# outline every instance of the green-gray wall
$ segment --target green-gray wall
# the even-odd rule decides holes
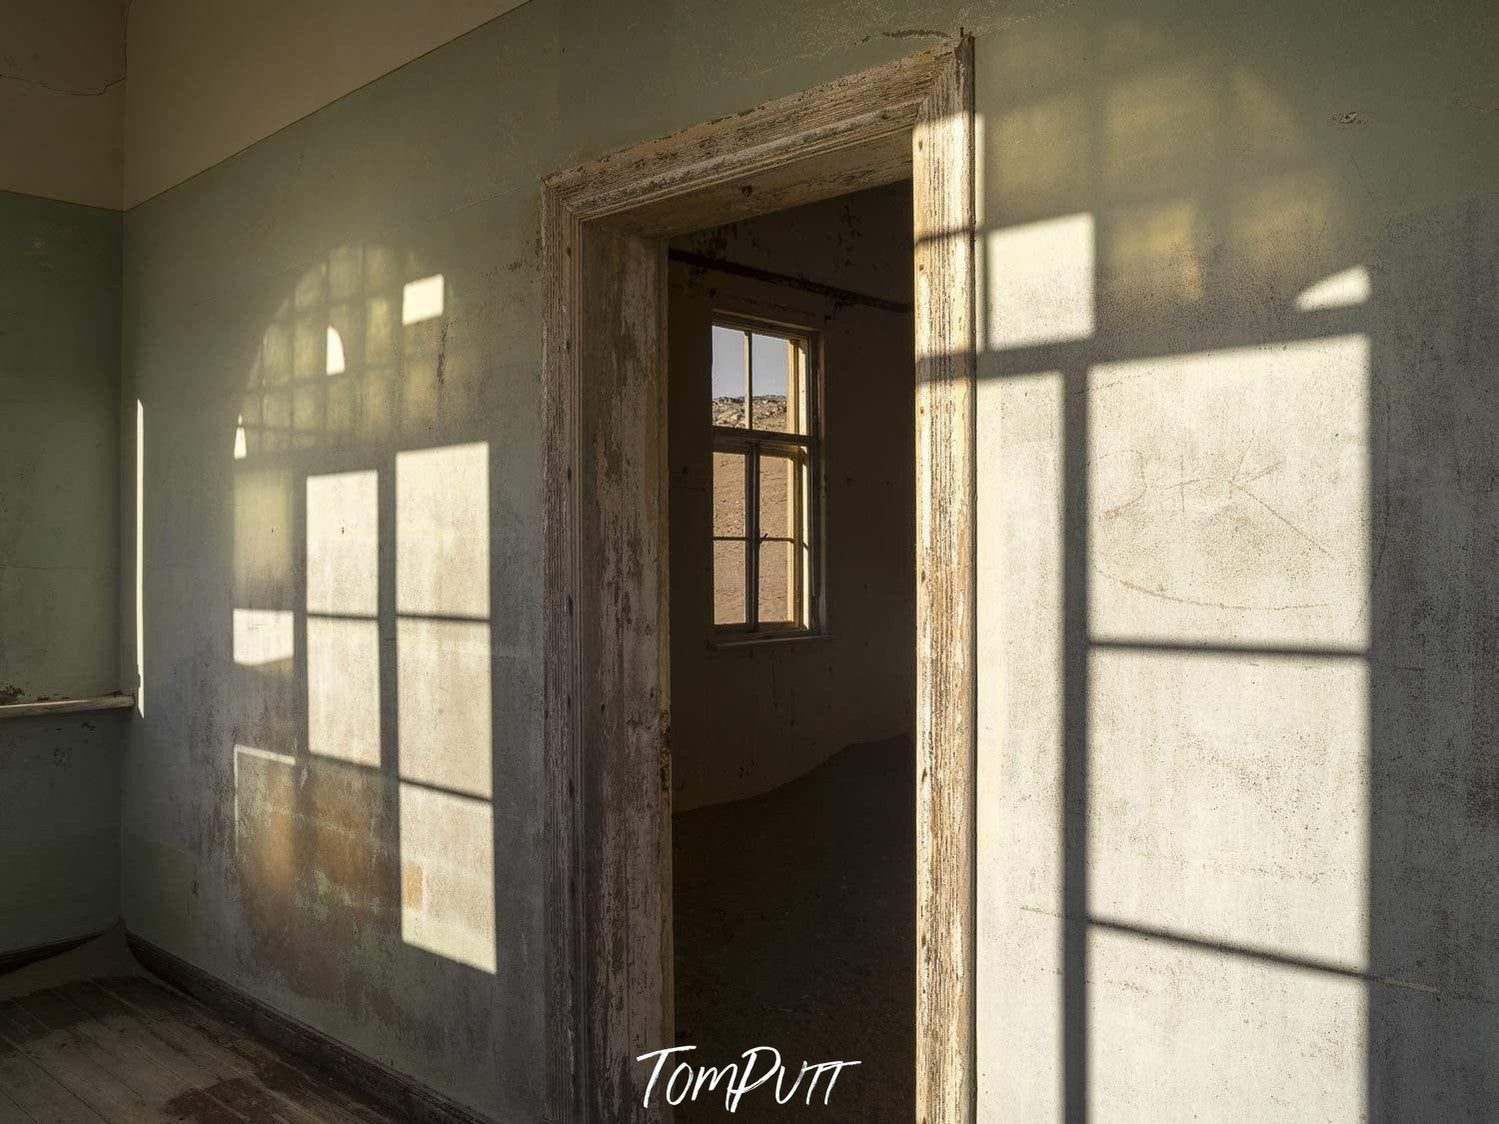
[[[539,177],[547,171],[975,31],[983,167],[980,539],[980,1098],[984,1119],[1047,1119],[1090,1102],[1099,1116],[1470,1117],[1495,1100],[1498,823],[1494,790],[1496,132],[1493,17],[1477,6],[1398,6],[1346,15],[1313,5],[792,2],[725,5],[534,0],[131,211],[125,219],[124,395],[145,408],[145,718],[132,721],[124,784],[125,917],[131,929],[296,1016],[502,1120],[536,1119],[543,1082]],[[442,274],[442,316],[402,325],[403,285]],[[464,571],[433,574],[421,546],[440,507]],[[133,668],[134,576],[124,574],[122,657]],[[1333,308],[1308,289],[1359,268]],[[327,327],[338,330],[345,370],[325,376]],[[128,488],[123,556],[135,548]]]
[[[94,695],[116,690],[118,597],[118,409],[122,216],[115,212],[0,191],[0,702]],[[0,720],[0,954],[100,932],[119,915],[119,719],[112,715],[86,715]]]

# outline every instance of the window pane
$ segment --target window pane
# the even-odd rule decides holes
[[[711,411],[711,424],[718,426],[746,427],[748,421],[745,407],[746,385],[746,333],[738,329],[714,326],[712,330]]]
[[[713,455],[713,536],[718,537],[742,537],[746,535],[745,510],[746,497],[745,486],[745,469],[746,455],[742,453],[715,451]]]
[[[715,541],[713,545],[714,568],[713,587],[715,625],[745,624],[745,586],[746,566],[745,541],[736,541]]]
[[[782,623],[796,623],[799,615],[795,611],[795,586],[794,545],[788,542],[778,541],[763,541],[759,544],[760,558],[758,614],[761,624]]]
[[[788,386],[796,380],[790,378],[792,343],[783,338],[754,333],[751,341],[753,409],[752,427],[775,432],[793,432],[795,427],[787,422],[794,421],[794,415],[788,415]]]
[[[760,533],[762,537],[797,538],[796,518],[797,508],[796,484],[797,480],[796,462],[789,457],[775,454],[761,450],[759,477]]]

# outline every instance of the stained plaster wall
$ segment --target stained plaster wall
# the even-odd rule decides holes
[[[121,216],[116,212],[0,191],[0,703],[97,695],[117,689],[118,543],[116,413],[119,359]],[[119,750],[121,720],[115,713],[0,720],[0,954],[97,933],[119,916]]]
[[[542,1082],[538,177],[544,172],[976,30],[982,153],[980,421],[980,1104],[984,1119],[1048,1119],[1088,1104],[1101,1115],[1339,1116],[1476,1115],[1492,1098],[1495,819],[1492,770],[1495,184],[1491,17],[1475,6],[1393,6],[1352,19],[1309,6],[984,4],[648,5],[532,1],[137,208],[126,217],[125,398],[145,404],[144,719],[133,723],[125,780],[126,918],[132,929],[279,1007],[500,1119],[536,1119]],[[323,598],[324,553],[352,527],[364,586]],[[403,285],[442,273],[442,316],[399,325]],[[323,379],[326,326],[340,315],[349,392]],[[443,575],[412,544],[442,528],[466,562]],[[292,407],[237,428],[272,383]],[[421,465],[402,454],[458,445],[483,454]],[[332,618],[347,619],[348,648],[309,648]],[[1345,278],[1298,310],[1299,293],[1362,266],[1369,292]],[[264,628],[235,662],[235,609]],[[343,490],[307,478],[369,471]]]
[[[802,775],[847,745],[911,734],[914,708],[914,528],[912,332],[911,313],[833,299],[784,285],[674,262],[669,276],[670,473],[673,810],[678,811],[757,795]],[[712,625],[712,456],[709,429],[712,316],[724,311],[800,325],[819,333],[822,362],[825,587],[823,633],[815,638],[729,646],[718,643]],[[686,251],[910,305],[910,186],[904,182],[685,236],[672,244]]]

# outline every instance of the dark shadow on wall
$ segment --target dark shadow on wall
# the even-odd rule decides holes
[[[1375,252],[1382,303],[1371,374],[1371,546],[1376,556],[1370,605],[1369,972],[1367,1062],[1369,1117],[1374,1120],[1491,1118],[1499,1101],[1499,1080],[1493,1062],[1499,1047],[1499,692],[1499,406],[1499,202],[1493,195],[1402,215],[1382,230]]]
[[[1426,130],[1359,74],[1345,84],[1386,110],[1383,122],[1328,110],[1323,77],[1356,63],[1346,42],[1316,60],[1316,19],[1288,12],[1282,30],[1306,49],[1284,59],[1253,26],[1216,26],[1210,40],[1139,12],[1132,20],[1024,30],[979,44],[980,111],[987,154],[979,376],[981,440],[995,440],[1008,473],[980,477],[1003,526],[980,551],[1014,548],[1053,578],[1061,598],[1004,608],[1003,625],[1035,636],[1007,647],[1002,669],[1027,696],[1006,711],[1013,725],[1057,719],[1054,749],[1013,763],[980,762],[1022,794],[980,793],[1029,818],[1055,816],[1056,880],[1037,892],[985,888],[1057,924],[1048,962],[1061,979],[1047,1042],[1061,1076],[1054,1112],[1072,1121],[1191,1106],[1209,1116],[1258,1098],[1267,1116],[1484,1119],[1499,1098],[1492,1058],[1499,1041],[1499,772],[1494,765],[1499,449],[1499,312],[1499,200],[1475,161],[1452,161],[1483,117]],[[1455,11],[1361,33],[1387,52],[1377,71],[1417,87],[1425,70],[1407,44],[1437,36],[1454,57],[1465,25]],[[1005,872],[1053,870],[1037,851]],[[1037,811],[1048,776],[1056,778],[1050,813]],[[1031,1017],[1006,1004],[993,1022]],[[993,1077],[1009,1096],[1025,1082]],[[981,601],[981,630],[999,621]],[[1033,671],[1054,658],[1055,682]],[[1059,44],[1091,44],[1074,60]],[[1220,45],[1242,32],[1241,53]]]

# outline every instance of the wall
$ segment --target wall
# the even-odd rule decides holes
[[[1318,7],[1143,4],[1121,14],[1072,8],[978,41],[987,284],[980,361],[980,1099],[985,1118],[1237,1119],[1481,1119],[1495,1104],[1496,989],[1494,740],[1496,384],[1499,146],[1491,12],[1389,5],[1345,23]]]
[[[145,403],[145,717],[132,723],[125,783],[126,921],[140,934],[499,1119],[535,1119],[541,1084],[540,462],[538,177],[545,172],[922,48],[966,28],[976,32],[987,276],[981,379],[980,1093],[986,1118],[1052,1119],[1067,1099],[1106,1115],[1343,1116],[1475,1115],[1492,1100],[1494,851],[1492,634],[1495,104],[1492,17],[1479,7],[1390,5],[1346,19],[1305,5],[1148,4],[1116,17],[1103,5],[900,3],[687,5],[534,0],[130,211],[126,219],[125,400]],[[342,322],[346,365],[400,365],[399,386],[336,392],[319,370],[356,259],[362,324]],[[240,417],[272,386],[303,380],[308,413],[275,416],[287,445],[234,456]],[[432,569],[401,546],[422,539],[425,506],[464,544],[458,592],[431,576],[405,601],[401,574]],[[358,602],[311,600],[325,548],[352,533],[365,582]],[[443,274],[442,316],[397,325],[405,284]],[[402,454],[483,444],[485,457],[425,465]],[[448,805],[472,831],[456,848],[429,813]],[[441,864],[444,849],[493,886],[486,896]],[[458,723],[453,762],[431,756],[442,723]],[[309,478],[374,472],[340,490]],[[310,512],[348,515],[310,531]]]
[[[679,811],[759,794],[801,775],[844,746],[911,733],[914,702],[914,513],[911,316],[864,304],[841,303],[801,290],[676,263],[671,266],[670,343],[672,734],[674,809]],[[725,309],[804,325],[821,333],[824,364],[823,388],[827,628],[815,639],[715,646],[710,611],[712,593],[709,345],[712,314]],[[673,243],[685,251],[910,304],[910,185],[899,184],[685,236]]]
[[[909,51],[908,40],[853,41],[835,57],[716,60],[700,47],[758,41],[742,15],[531,2],[364,88],[127,213],[125,227],[124,400],[144,406],[142,593],[124,576],[125,621],[143,620],[145,715],[132,723],[124,780],[124,915],[130,931],[499,1120],[535,1120],[543,1085],[542,929],[541,578],[539,180],[543,172]],[[466,544],[449,580],[402,595],[403,574],[434,563],[402,552],[439,534]],[[405,285],[442,274],[442,314],[404,324]],[[479,447],[403,502],[402,479],[422,474],[415,453]],[[782,34],[813,33],[827,15],[785,7]],[[335,595],[312,575],[354,564],[361,579]],[[328,377],[327,327],[338,329],[345,373]],[[124,504],[123,554],[135,557],[134,495]],[[121,462],[133,480],[137,445],[130,424]],[[419,514],[447,495],[456,501],[425,528]],[[357,563],[324,563],[341,538]],[[121,661],[133,669],[136,656],[128,627]],[[325,477],[364,474],[341,489]],[[243,418],[245,457],[234,457]]]
[[[105,210],[0,191],[0,553],[0,703],[101,694],[117,689],[118,557],[116,401],[119,357],[121,217]],[[119,717],[109,714],[0,720],[0,954],[101,931],[118,916]]]

